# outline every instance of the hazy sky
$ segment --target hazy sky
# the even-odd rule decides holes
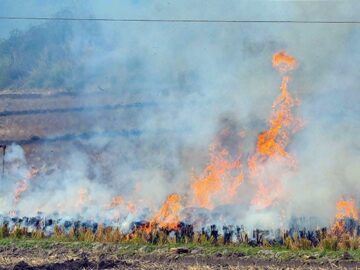
[[[355,20],[359,17],[358,13],[360,6],[359,1],[338,1],[334,0],[324,1],[261,1],[253,0],[249,1],[229,0],[220,1],[212,0],[170,0],[166,1],[160,0],[151,1],[139,0],[64,0],[60,1],[46,0],[2,0],[0,3],[0,16],[52,16],[59,11],[65,9],[69,9],[77,16],[85,17],[124,18],[183,19],[212,19],[265,20],[289,20],[293,19],[306,20]],[[5,37],[13,29],[18,28],[22,29],[37,23],[33,21],[29,22],[15,21],[0,21],[0,37]]]

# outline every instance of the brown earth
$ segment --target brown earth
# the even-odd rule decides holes
[[[110,143],[103,145],[100,150],[93,148],[94,144],[88,145],[88,141],[76,138],[78,136],[92,134],[99,132],[118,132],[144,128],[138,121],[136,117],[157,109],[145,100],[128,98],[112,93],[94,93],[84,94],[80,96],[56,91],[47,91],[43,90],[38,92],[4,91],[0,94],[0,144],[8,145],[14,143],[20,144],[24,149],[29,165],[38,168],[42,168],[43,173],[52,173],[46,170],[53,166],[62,167],[63,157],[67,157],[71,148],[76,147],[87,154],[92,160],[104,167],[104,171],[110,171],[106,168],[111,167],[112,158],[107,156],[106,147],[111,147]],[[31,143],[32,138],[61,138],[67,135],[71,138],[43,143]],[[121,135],[110,140],[119,144],[125,139]],[[0,154],[0,163],[2,156]]]
[[[187,269],[191,270],[202,269],[270,269],[360,269],[360,262],[342,259],[331,259],[319,261],[311,258],[286,260],[280,259],[251,256],[246,256],[241,253],[229,253],[225,255],[219,253],[212,255],[204,253],[201,249],[197,250],[188,251],[184,254],[178,254],[172,250],[166,249],[167,250],[158,249],[149,253],[141,249],[131,252],[121,253],[121,247],[114,245],[97,244],[87,248],[77,248],[65,246],[59,243],[55,243],[47,248],[36,247],[28,248],[21,248],[14,246],[0,247],[0,269],[140,269]]]
[[[141,107],[135,105],[140,104],[149,104],[144,100],[134,100],[126,99],[118,95],[101,93],[88,94],[80,96],[72,95],[61,95],[57,92],[46,94],[29,93],[25,94],[17,93],[10,94],[4,93],[0,94],[0,136],[1,140],[10,140],[17,141],[29,139],[34,136],[42,137],[49,136],[60,136],[64,134],[87,132],[95,128],[112,129],[129,129],[134,128],[136,114],[141,113]],[[118,124],[115,127],[114,122]]]

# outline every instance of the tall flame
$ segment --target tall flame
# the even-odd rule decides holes
[[[290,79],[288,72],[294,69],[297,65],[296,59],[285,52],[278,52],[273,55],[272,63],[274,68],[278,70],[282,76],[282,82],[280,88],[280,95],[277,97],[272,106],[272,112],[269,121],[269,128],[258,135],[255,153],[250,156],[247,162],[249,175],[245,175],[240,161],[242,154],[241,152],[234,161],[226,149],[222,147],[218,139],[211,146],[209,151],[211,160],[200,177],[194,177],[191,185],[194,197],[194,204],[203,208],[213,209],[216,202],[225,203],[231,202],[232,198],[236,197],[239,188],[245,177],[249,176],[256,188],[252,203],[259,208],[264,208],[270,206],[275,200],[280,199],[283,193],[282,185],[278,175],[270,175],[265,172],[264,165],[267,160],[275,160],[290,168],[294,168],[296,164],[295,160],[287,151],[287,147],[290,141],[291,134],[295,133],[303,124],[293,116],[292,109],[299,103],[290,94],[288,90],[288,86]]]
[[[259,134],[256,145],[256,153],[249,158],[248,162],[250,177],[254,180],[257,187],[257,191],[253,200],[253,204],[260,208],[264,208],[270,206],[274,200],[278,199],[282,193],[282,186],[278,175],[266,175],[263,171],[262,164],[269,159],[273,159],[291,168],[295,166],[295,159],[285,150],[290,141],[290,135],[298,130],[302,125],[300,121],[293,116],[292,109],[297,103],[293,97],[289,94],[288,87],[290,77],[285,74],[293,69],[297,66],[297,62],[295,58],[283,52],[279,52],[274,54],[272,62],[274,68],[278,69],[281,74],[283,74],[282,81],[280,88],[280,95],[277,97],[272,106],[273,111],[269,121],[269,128],[265,131]]]
[[[273,103],[267,129],[258,135],[254,153],[236,153],[226,144],[227,140],[233,133],[226,129],[222,130],[213,143],[209,146],[209,161],[202,173],[191,178],[190,186],[191,190],[183,196],[176,193],[168,195],[164,203],[154,215],[145,229],[149,231],[155,226],[167,229],[176,229],[181,218],[180,214],[184,207],[199,207],[213,209],[220,204],[237,203],[247,200],[251,196],[251,203],[259,209],[265,208],[284,198],[284,192],[282,184],[282,176],[277,172],[267,172],[268,161],[275,162],[282,168],[286,168],[288,170],[279,170],[283,173],[296,167],[295,159],[288,151],[291,135],[298,131],[302,124],[293,114],[293,108],[299,103],[290,94],[288,88],[290,79],[289,72],[296,68],[298,64],[296,59],[285,52],[278,52],[273,55],[272,61],[273,67],[279,71],[282,77],[279,95]],[[114,197],[110,204],[110,209],[127,203],[122,197]],[[242,140],[246,135],[244,131],[236,135]],[[249,157],[247,163],[241,162],[244,157]],[[239,195],[241,191],[248,193],[245,197]],[[247,179],[248,183],[241,190],[241,186]],[[249,190],[252,186],[255,191],[253,195]]]

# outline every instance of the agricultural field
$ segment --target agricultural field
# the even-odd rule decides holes
[[[28,232],[24,229],[16,228],[10,231],[5,226],[0,229],[0,269],[195,269],[330,269],[358,269],[360,265],[360,239],[347,235],[337,236],[328,234],[315,248],[308,240],[297,237],[287,237],[283,243],[272,243],[263,239],[261,243],[245,243],[233,242],[225,243],[222,235],[215,239],[196,233],[192,239],[185,238],[182,241],[158,231],[158,242],[150,242],[148,232],[138,230],[133,234],[122,234],[119,230],[108,228],[100,228],[94,233],[85,229],[76,230],[72,229],[66,234],[60,227],[55,227],[52,236],[47,236],[41,231]]]
[[[225,270],[360,269],[360,93],[359,89],[360,37],[359,1],[273,1],[123,0],[83,1],[0,0],[0,270],[105,269],[163,270],[168,269],[203,270]]]
[[[198,245],[188,244],[147,245],[134,243],[120,244],[68,241],[21,239],[1,239],[0,244],[0,263],[1,269],[189,269],[193,270],[198,269],[330,269],[358,269],[360,265],[360,250],[345,251],[341,250],[335,251],[317,249],[305,250],[297,249],[293,250],[282,247],[254,247],[233,245],[223,246],[215,246],[207,244]]]

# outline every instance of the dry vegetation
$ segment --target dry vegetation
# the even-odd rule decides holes
[[[226,243],[223,236],[213,237],[200,232],[196,232],[190,237],[186,235],[179,239],[175,235],[163,230],[157,228],[150,230],[136,229],[130,233],[123,234],[119,228],[115,228],[108,226],[104,226],[100,224],[96,231],[85,227],[78,228],[72,227],[67,230],[56,224],[52,233],[45,232],[40,229],[34,230],[30,230],[25,227],[15,226],[11,229],[6,225],[0,226],[0,239],[25,239],[40,240],[47,239],[62,242],[79,242],[94,243],[92,242],[119,244],[153,245],[158,246],[179,244],[216,246],[259,246],[263,248],[268,248],[281,247],[290,250],[307,250],[336,251],[353,251],[360,250],[360,237],[346,233],[340,235],[336,235],[331,232],[321,235],[319,243],[316,245],[311,241],[305,238],[301,238],[296,233],[293,237],[285,235],[283,239],[283,245],[280,243],[273,243],[264,238],[259,244],[255,245],[248,242],[236,242]]]

